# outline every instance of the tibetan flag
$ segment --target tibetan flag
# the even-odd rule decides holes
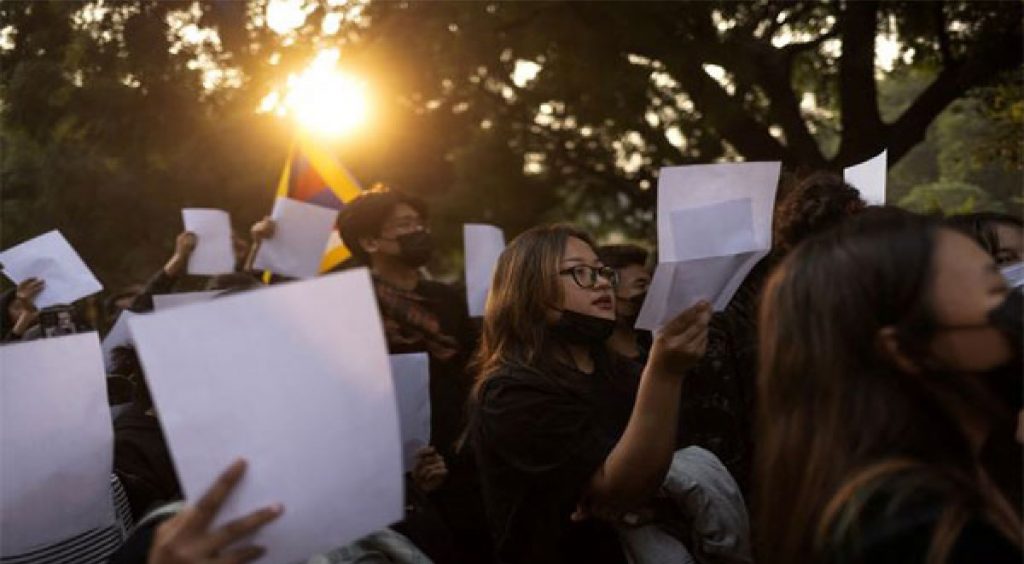
[[[330,154],[308,137],[300,133],[294,141],[279,182],[276,195],[339,210],[348,202],[361,192],[361,188],[353,176]],[[327,245],[320,268],[321,272],[329,270],[351,256],[335,229]]]

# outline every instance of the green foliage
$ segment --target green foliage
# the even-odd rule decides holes
[[[735,159],[782,159],[791,170],[838,169],[889,147],[893,194],[928,203],[931,196],[910,197],[914,186],[944,179],[982,187],[994,206],[1012,207],[1021,176],[1019,135],[1022,109],[1019,48],[1022,5],[1014,2],[730,2],[349,2],[343,5],[314,0],[302,26],[281,35],[263,25],[266,1],[155,1],[83,3],[0,1],[0,28],[13,30],[13,48],[0,48],[0,246],[6,247],[51,228],[61,228],[109,288],[137,281],[158,268],[171,248],[183,205],[228,209],[240,230],[268,211],[292,131],[286,121],[255,112],[262,98],[325,47],[339,48],[343,65],[371,82],[377,118],[371,131],[329,146],[365,185],[379,180],[424,196],[434,204],[435,230],[446,249],[461,249],[461,222],[484,221],[501,225],[510,236],[539,221],[579,220],[602,236],[651,237],[657,171],[661,166]],[[900,47],[892,71],[875,69],[873,34],[893,38]],[[204,63],[236,73],[238,81],[204,85]],[[214,33],[217,40],[181,41],[180,22]],[[542,67],[533,81],[515,83],[512,73],[526,60]],[[959,191],[947,205],[989,205],[982,195]],[[338,30],[326,32],[322,24],[341,15]],[[444,264],[457,265],[454,251]]]
[[[916,186],[904,197],[897,202],[899,206],[915,212],[930,214],[952,215],[984,211],[1006,212],[1005,207],[984,190],[977,186],[961,182],[951,181],[941,181]]]

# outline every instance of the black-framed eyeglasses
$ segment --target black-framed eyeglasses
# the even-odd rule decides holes
[[[614,269],[610,267],[596,267],[588,265],[577,265],[572,267],[559,271],[559,275],[570,275],[578,286],[584,289],[591,289],[597,286],[598,277],[603,278],[609,282],[612,287],[617,287],[619,282],[618,272]]]

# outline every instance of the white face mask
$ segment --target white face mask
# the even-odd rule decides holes
[[[1000,269],[1003,276],[1011,288],[1015,288],[1024,285],[1024,262],[1018,262],[1003,267]]]

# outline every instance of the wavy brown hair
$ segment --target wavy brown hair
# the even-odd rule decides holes
[[[487,377],[500,367],[513,366],[535,369],[546,362],[547,315],[549,308],[558,306],[562,299],[558,272],[568,238],[575,237],[594,247],[593,241],[587,233],[571,225],[556,224],[535,227],[517,236],[506,248],[498,259],[485,307],[480,345],[473,364],[477,377],[477,389]]]
[[[931,313],[932,256],[939,225],[933,220],[891,208],[871,208],[799,246],[770,277],[763,294],[760,318],[755,511],[759,562],[774,564],[828,560],[830,555],[857,558],[845,548],[857,546],[864,502],[877,493],[890,494],[889,508],[925,493],[943,500],[944,510],[935,528],[927,561],[942,563],[969,517],[985,519],[1019,546],[1020,517],[983,486],[977,459],[959,423],[947,406],[958,401],[960,409],[987,417],[994,405],[979,379],[939,373],[907,374],[876,343],[881,328],[896,327],[902,347],[911,355],[922,356],[937,327]]]

